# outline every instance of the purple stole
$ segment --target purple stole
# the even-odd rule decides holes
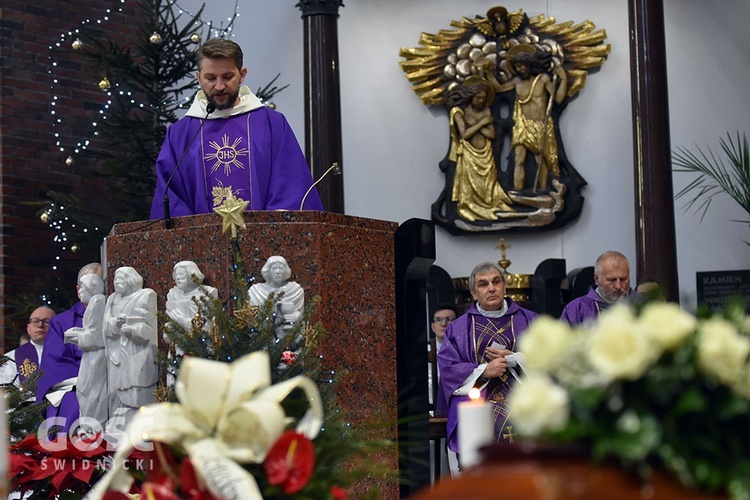
[[[201,133],[201,158],[206,189],[206,199],[215,198],[213,188],[228,189],[237,197],[249,202],[252,207],[252,176],[250,152],[250,128],[249,124],[251,113],[246,113],[225,119],[208,120],[204,123]]]
[[[36,347],[30,342],[29,342],[15,349],[15,358],[17,366],[17,370],[20,382],[24,381],[38,370],[39,364]]]

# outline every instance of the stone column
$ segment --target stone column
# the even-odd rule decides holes
[[[305,151],[307,159],[311,166],[314,179],[319,180],[335,162],[343,169],[342,152],[337,22],[338,18],[338,8],[344,4],[341,0],[302,0],[297,5],[302,14],[304,28],[305,114]],[[317,186],[324,207],[331,212],[344,213],[343,175],[335,175],[333,170]]]
[[[634,148],[635,203],[636,219],[636,279],[650,278],[658,280],[664,288],[665,293],[670,300],[677,301],[679,292],[678,281],[671,157],[668,96],[663,4],[662,0],[628,0],[629,11],[632,105]]]

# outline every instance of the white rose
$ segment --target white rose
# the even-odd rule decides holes
[[[640,330],[654,340],[667,350],[674,350],[694,331],[698,323],[694,316],[685,312],[675,303],[652,302],[645,306],[639,318]]]
[[[587,389],[606,386],[609,382],[609,377],[605,377],[597,370],[592,366],[588,354],[589,350],[591,331],[585,328],[574,330],[574,338],[559,366],[551,373],[560,384],[567,387]]]
[[[555,384],[549,376],[539,373],[532,373],[523,379],[523,383],[517,385],[511,393],[507,402],[511,420],[518,432],[522,435],[532,437],[538,436],[546,432],[560,430],[567,424],[569,417],[569,401],[567,392],[561,387]]]
[[[623,305],[614,307],[609,311],[600,317],[591,334],[588,356],[592,366],[609,379],[619,379],[634,380],[640,377],[658,358],[661,354],[661,348],[638,328],[638,324],[628,306]]]
[[[542,316],[531,323],[519,341],[519,351],[524,353],[526,361],[526,369],[548,372],[565,361],[565,354],[573,340],[573,330],[565,323],[554,319],[548,316]]]
[[[737,383],[741,380],[745,370],[750,349],[750,339],[739,334],[733,324],[721,318],[712,318],[701,323],[699,328],[698,347],[698,363],[704,372],[723,383],[730,384]]]

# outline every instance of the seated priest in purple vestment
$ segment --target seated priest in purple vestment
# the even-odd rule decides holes
[[[79,418],[79,405],[76,393],[76,387],[82,352],[76,345],[65,342],[64,332],[70,328],[82,326],[86,305],[79,301],[68,310],[54,316],[51,320],[49,330],[44,343],[44,351],[40,366],[42,371],[37,390],[37,402],[46,399],[49,403],[47,410],[47,418],[57,417],[55,425],[59,427],[59,432],[67,432]],[[80,278],[86,274],[101,274],[101,265],[97,263],[90,263],[79,270],[76,289],[80,299]]]
[[[629,262],[623,254],[615,251],[607,251],[598,257],[595,263],[594,278],[594,284],[585,296],[576,298],[566,305],[560,319],[567,322],[572,326],[584,324],[596,320],[601,313],[613,304],[623,301],[631,301],[635,294],[630,287]]]
[[[474,267],[469,278],[470,293],[476,302],[470,306],[466,314],[459,317],[448,326],[443,343],[437,355],[440,372],[439,390],[436,412],[448,415],[447,428],[448,448],[458,454],[459,449],[458,420],[458,403],[469,400],[468,393],[472,387],[480,388],[482,397],[493,405],[494,428],[493,435],[497,442],[511,442],[513,433],[509,426],[509,415],[504,403],[515,380],[509,369],[520,336],[538,315],[521,307],[510,298],[505,296],[505,280],[502,269],[496,263],[486,262]]]
[[[39,369],[44,347],[45,339],[49,330],[50,322],[55,313],[50,307],[42,306],[33,310],[27,322],[27,331],[30,341],[22,344],[17,348],[5,354],[9,360],[0,367],[0,383],[7,384],[14,384],[18,386]]]
[[[248,71],[243,65],[243,52],[235,42],[219,37],[206,42],[196,53],[198,66],[197,77],[201,87],[185,117],[170,126],[156,164],[156,185],[150,217],[155,219],[213,212],[215,191],[229,189],[234,196],[248,202],[248,210],[324,210],[315,188],[304,198],[313,185],[310,169],[290,125],[282,114],[264,105],[243,83]]]

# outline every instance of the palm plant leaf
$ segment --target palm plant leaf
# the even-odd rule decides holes
[[[697,154],[682,146],[672,153],[673,171],[678,172],[697,174],[698,176],[676,194],[675,199],[686,198],[685,211],[695,209],[695,213],[700,213],[702,221],[715,195],[727,193],[748,215],[749,219],[741,222],[750,223],[750,150],[748,143],[747,135],[737,132],[735,137],[728,133],[726,138],[720,139],[720,144],[723,151],[723,156],[716,153],[708,146],[704,150],[697,146]]]

